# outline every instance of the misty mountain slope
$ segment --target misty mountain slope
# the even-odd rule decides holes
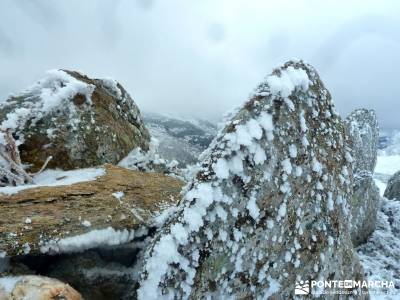
[[[207,148],[216,134],[217,126],[211,122],[206,120],[191,118],[179,118],[175,116],[171,116],[153,113],[143,113],[144,121],[152,137],[157,139],[159,144],[158,149],[159,154],[164,158],[168,160],[174,160],[178,161],[180,166],[184,166],[196,163],[200,154]]]

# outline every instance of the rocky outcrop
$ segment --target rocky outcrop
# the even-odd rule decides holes
[[[150,227],[154,217],[178,202],[182,182],[174,178],[156,173],[144,173],[130,170],[110,165],[104,165],[105,174],[92,181],[81,182],[70,185],[60,186],[48,186],[26,189],[13,194],[0,194],[0,210],[2,214],[0,221],[0,254],[10,256],[46,253],[68,252],[109,245],[115,245],[129,242],[143,235],[143,231]]]
[[[358,109],[351,113],[346,119],[346,124],[350,137],[349,145],[352,150],[354,182],[353,193],[350,204],[351,212],[351,235],[353,243],[356,246],[366,241],[374,230],[377,219],[377,215],[380,205],[380,197],[379,190],[374,181],[372,176],[376,165],[379,135],[379,129],[376,116],[374,110]]]
[[[357,109],[350,114],[346,119],[346,125],[348,128],[352,143],[352,152],[354,160],[353,167],[355,174],[365,173],[373,173],[377,162],[377,153],[379,138],[379,128],[377,118],[375,113],[373,110],[361,109]]]
[[[8,277],[0,278],[0,300],[56,300],[60,299],[69,300],[83,300],[80,294],[70,286],[54,279],[40,276],[22,276],[18,277]]]
[[[197,163],[200,154],[208,147],[215,136],[217,130],[216,125],[212,124],[211,122],[199,119],[180,119],[176,117],[169,116],[151,113],[144,113],[143,116],[146,127],[150,130],[151,136],[155,138],[159,141],[158,152],[164,158],[171,161],[174,160],[178,161],[180,167]]]
[[[385,197],[390,200],[400,200],[400,171],[397,171],[389,180],[387,186],[384,193],[384,197]]]
[[[377,220],[377,213],[381,204],[381,198],[379,190],[372,177],[355,177],[353,194],[350,201],[351,217],[351,235],[354,246],[357,246],[365,242],[375,229]]]
[[[138,295],[139,299],[187,299],[225,298],[246,299],[261,298],[288,299],[293,297],[296,281],[315,280],[343,280],[349,278],[362,281],[363,272],[353,248],[349,233],[348,216],[348,203],[352,190],[352,173],[349,154],[346,145],[348,139],[343,122],[335,111],[329,93],[312,67],[302,62],[289,62],[277,69],[260,84],[255,93],[230,120],[201,158],[201,169],[188,184],[178,210],[166,223],[147,250]],[[334,299],[337,295],[324,295],[324,299]],[[359,300],[368,297],[358,294]]]
[[[10,129],[18,140],[22,161],[32,165],[32,170],[38,170],[49,156],[54,157],[49,164],[50,168],[72,169],[89,167],[109,163],[116,163],[126,156],[130,151],[137,147],[147,150],[150,138],[149,134],[142,121],[139,109],[124,88],[114,80],[108,79],[93,79],[74,71],[54,70],[48,72],[45,78],[22,93],[9,97],[0,107],[0,129]]]

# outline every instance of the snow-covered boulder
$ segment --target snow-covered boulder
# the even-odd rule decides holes
[[[20,276],[16,277],[6,277],[0,278],[0,300],[57,300],[61,299],[66,300],[83,300],[82,296],[77,291],[67,284],[63,283],[58,280],[40,276]]]
[[[143,123],[138,107],[123,87],[113,79],[92,79],[78,72],[62,70],[47,71],[45,78],[21,93],[13,95],[0,105],[0,130],[11,129],[14,135],[18,140],[22,161],[33,165],[32,170],[38,170],[49,155],[53,157],[49,164],[49,168],[75,169],[96,166],[105,163],[116,163],[126,156],[130,151],[137,147],[147,151],[150,139],[149,134]]]
[[[253,95],[227,122],[225,126],[201,158],[201,168],[188,184],[178,210],[166,223],[147,250],[138,295],[138,299],[220,299],[224,298],[243,299],[265,299],[273,295],[280,299],[293,298],[296,281],[325,280],[363,279],[363,270],[354,252],[347,221],[349,210],[348,203],[352,190],[352,173],[345,126],[333,107],[331,97],[316,72],[310,65],[300,62],[289,62],[277,69],[260,84]],[[324,295],[325,299],[334,299],[337,295]]]
[[[397,171],[389,180],[387,186],[384,193],[384,197],[388,198],[386,199],[391,199],[400,200],[400,171]]]
[[[47,170],[36,179],[38,184],[13,187],[0,187],[0,209],[1,213],[0,228],[0,256],[36,255],[40,254],[74,252],[98,247],[113,246],[130,242],[137,238],[141,238],[149,228],[154,227],[154,218],[169,208],[174,207],[178,202],[183,184],[180,180],[157,173],[144,173],[110,165],[96,169],[83,169],[63,172]]]
[[[366,241],[375,229],[377,218],[377,213],[381,204],[381,197],[379,191],[379,189],[375,183],[373,178],[369,177],[359,177],[355,175],[354,180],[353,194],[350,200],[351,219],[350,226],[352,240],[354,245],[357,246]]]
[[[372,177],[376,163],[379,138],[379,128],[376,115],[373,110],[361,109],[357,109],[348,116],[345,121],[350,137],[349,146],[352,150],[354,183],[353,191],[353,195],[350,203],[352,220],[351,221],[351,235],[354,245],[358,245],[365,241],[371,234],[375,228],[377,216],[381,201],[379,190]]]
[[[377,162],[377,154],[379,139],[379,127],[376,115],[374,110],[362,109],[356,109],[347,117],[345,121],[348,128],[352,143],[352,152],[354,160],[353,164],[354,174],[365,173],[373,173]]]

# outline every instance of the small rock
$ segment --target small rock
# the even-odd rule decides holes
[[[397,171],[389,180],[386,189],[383,196],[390,200],[400,200],[400,171]]]
[[[77,291],[67,284],[55,279],[40,276],[36,276],[26,275],[28,276],[10,277],[6,277],[0,278],[0,300],[57,300],[61,299],[68,300],[83,300],[82,296]]]

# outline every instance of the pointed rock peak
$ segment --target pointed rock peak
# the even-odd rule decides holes
[[[187,186],[179,208],[158,234],[147,251],[138,295],[139,299],[176,299],[189,298],[193,299],[230,297],[242,299],[256,295],[263,299],[275,294],[283,298],[292,298],[296,281],[315,279],[343,279],[340,274],[345,274],[350,278],[363,278],[362,270],[353,252],[346,220],[348,212],[348,200],[352,185],[352,176],[344,126],[334,109],[330,96],[313,67],[301,61],[291,61],[276,69],[258,86],[251,98],[228,119],[225,126],[201,157],[201,168]]]

